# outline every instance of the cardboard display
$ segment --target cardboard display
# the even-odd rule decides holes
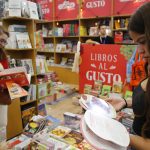
[[[114,9],[113,15],[131,15],[135,12],[137,8],[141,6],[143,4],[149,1],[150,1],[150,0],[114,0],[114,6],[113,11]]]
[[[63,20],[72,19],[76,19],[78,18],[79,10],[79,5],[78,0],[71,0],[67,1],[61,0],[55,0],[55,20]]]
[[[112,0],[101,0],[99,1],[95,0],[84,0],[84,2],[83,2],[81,7],[82,11],[81,18],[85,18],[100,17],[107,16],[111,16],[112,8]]]
[[[109,85],[113,85],[113,82],[116,81],[121,81],[124,83],[126,76],[126,66],[127,62],[130,57],[129,55],[129,51],[131,52],[134,48],[134,46],[132,45],[110,45],[102,45],[82,44],[81,47],[81,60],[79,76],[79,89],[80,93],[83,93],[84,85],[87,84],[93,85],[95,80],[102,80],[103,84]]]

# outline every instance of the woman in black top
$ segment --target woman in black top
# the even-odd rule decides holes
[[[120,101],[113,99],[109,99],[108,101],[118,110],[126,106],[128,107],[132,107],[135,115],[133,126],[133,129],[137,135],[134,135],[130,134],[130,144],[134,149],[139,150],[150,150],[150,69],[148,69],[148,78],[142,81],[139,85],[139,86],[134,89],[133,94],[132,100],[126,101],[122,98]],[[131,37],[134,41],[136,43],[139,45],[139,53],[142,53],[145,60],[148,64],[148,68],[150,68],[150,17],[150,2],[147,2],[142,6],[134,13],[130,19],[129,25],[128,27],[129,33]]]

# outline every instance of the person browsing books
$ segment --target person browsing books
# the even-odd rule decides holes
[[[99,36],[94,38],[95,39],[90,40],[92,39],[89,39],[85,42],[88,44],[114,44],[114,39],[110,36],[107,35],[106,30],[106,25],[105,24],[101,24],[100,26],[99,24]]]
[[[119,110],[126,107],[132,107],[135,115],[133,123],[133,128],[134,134],[130,134],[130,144],[133,149],[140,150],[149,150],[150,148],[150,20],[149,22],[150,14],[150,2],[147,2],[142,6],[131,16],[128,27],[129,33],[134,42],[138,44],[139,48],[139,53],[144,55],[143,56],[143,57],[148,65],[147,67],[148,71],[148,77],[145,79],[134,89],[132,99],[128,100],[120,99],[119,101],[116,99],[108,99],[107,101],[111,103],[116,109],[117,110]]]
[[[0,84],[0,131],[4,130],[5,134],[1,135],[0,140],[0,148],[1,150],[1,146],[3,141],[3,139],[7,138],[5,136],[6,132],[7,120],[7,105],[11,104],[11,100],[7,89],[4,89]],[[4,31],[4,30],[0,25],[0,71],[4,70],[2,69],[7,69],[8,67],[8,63],[6,53],[4,52],[4,48],[7,43],[7,39],[9,35],[8,33]],[[3,136],[5,137],[2,137]]]

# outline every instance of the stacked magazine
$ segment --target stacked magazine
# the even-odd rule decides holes
[[[81,130],[82,134],[87,142],[96,149],[111,150],[126,150],[128,146],[130,141],[129,139],[129,135],[125,127],[119,122],[111,118],[101,114],[96,113],[92,110],[87,110],[81,122]]]
[[[86,110],[88,110],[89,109],[94,111],[94,112],[102,114],[107,116],[111,118],[116,118],[116,112],[113,106],[109,103],[108,103],[105,101],[101,99],[91,95],[85,94],[84,95],[83,94],[79,100],[79,104]]]

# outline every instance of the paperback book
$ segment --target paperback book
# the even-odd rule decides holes
[[[17,84],[13,82],[9,81],[11,82],[6,82],[6,85],[11,99],[14,99],[26,96],[28,95],[28,92],[21,87]]]

